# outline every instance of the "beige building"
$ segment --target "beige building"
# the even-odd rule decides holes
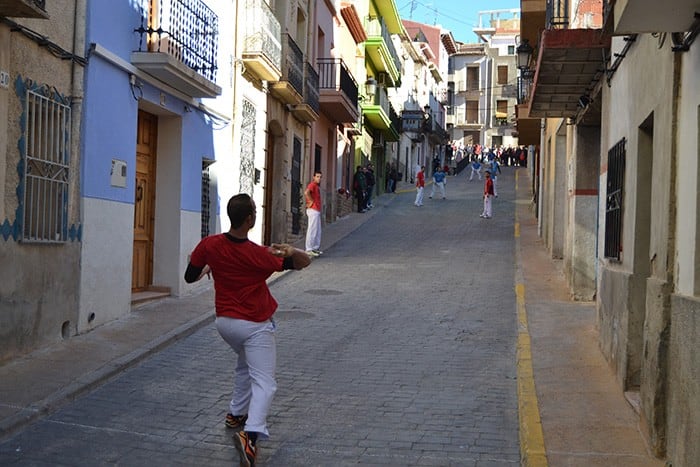
[[[700,252],[698,213],[698,141],[700,90],[696,74],[700,68],[700,50],[695,38],[700,29],[695,2],[678,0],[673,6],[649,0],[593,1],[563,2],[522,0],[521,37],[532,45],[533,57],[521,70],[522,88],[528,90],[518,110],[518,128],[524,143],[531,144],[535,160],[533,171],[540,232],[552,256],[562,258],[572,297],[596,301],[600,346],[616,375],[619,387],[639,413],[639,426],[655,455],[675,466],[697,465],[700,453],[700,367],[695,350],[700,342]]]
[[[79,202],[80,158],[80,129],[83,77],[86,60],[84,55],[85,1],[72,2],[69,8],[55,2],[18,0],[0,2],[0,261],[2,265],[0,287],[0,361],[42,345],[73,336],[77,331],[81,224]]]
[[[450,56],[449,79],[448,128],[451,140],[457,146],[462,147],[475,144],[481,144],[489,147],[516,146],[518,142],[515,123],[516,115],[518,72],[516,66],[516,38],[519,34],[520,22],[519,9],[486,11],[480,12],[480,25],[473,30],[479,36],[479,43],[457,43],[456,49]]]

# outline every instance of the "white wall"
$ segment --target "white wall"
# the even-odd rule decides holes
[[[131,301],[132,260],[133,250],[133,222],[125,222],[125,219],[134,220],[134,205],[93,198],[82,198],[82,213],[84,219],[100,219],[100,222],[83,222],[81,265],[78,333],[126,315],[130,311]],[[95,316],[94,320],[88,324],[88,318],[92,312]]]

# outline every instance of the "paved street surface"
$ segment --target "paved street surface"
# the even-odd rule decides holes
[[[515,319],[512,182],[500,190],[493,220],[479,219],[481,183],[468,184],[465,177],[450,177],[447,200],[427,198],[424,208],[413,207],[413,193],[399,194],[383,211],[329,250],[304,271],[286,274],[271,287],[278,301],[278,390],[269,421],[272,438],[261,444],[260,463],[271,465],[503,465],[519,463],[517,398],[515,380]],[[223,421],[232,385],[233,354],[210,325],[161,352],[107,384],[32,425],[0,446],[0,464],[33,465],[229,465],[237,458]]]
[[[640,437],[632,408],[626,403],[596,345],[593,304],[568,302],[560,273],[538,243],[535,223],[529,210],[524,169],[503,168],[492,220],[480,219],[482,182],[467,182],[467,173],[448,178],[447,200],[426,198],[424,207],[414,207],[414,191],[381,196],[374,210],[340,220],[324,229],[325,254],[304,270],[280,274],[270,284],[278,303],[278,389],[269,419],[271,439],[260,443],[259,464],[269,466],[332,466],[355,465],[427,466],[508,466],[546,455],[551,465],[656,466],[662,464],[650,457]],[[167,299],[135,309],[130,317],[0,367],[0,466],[230,466],[238,463],[230,432],[223,424],[233,383],[234,354],[211,325],[212,291],[194,297]],[[519,432],[539,432],[539,418],[520,414],[516,378],[523,373],[523,358],[515,352],[523,335],[532,335],[532,357],[545,445],[519,446]],[[532,393],[524,406],[538,405]],[[524,315],[523,296],[530,318]]]

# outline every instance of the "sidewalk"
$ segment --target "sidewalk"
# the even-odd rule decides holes
[[[519,236],[516,241],[520,275],[523,283],[526,326],[530,339],[535,391],[534,399],[539,408],[546,460],[552,466],[662,466],[662,462],[649,456],[637,426],[638,416],[626,401],[598,347],[594,303],[569,301],[560,262],[550,259],[537,235],[537,222],[530,207],[525,169],[516,169],[520,178],[516,203]],[[179,299],[168,298],[140,305],[127,317],[26,356],[0,367],[0,439],[79,397],[168,345],[196,331],[213,321],[213,291],[209,289],[196,295]],[[394,194],[385,194],[374,199],[375,208],[363,214],[353,213],[323,228],[322,249],[327,250],[393,202],[412,202],[413,186],[404,182]],[[529,446],[522,446],[521,451],[525,459],[536,458],[528,452]],[[270,277],[272,283],[285,273]],[[295,246],[303,248],[303,238]]]
[[[517,184],[516,218],[519,222],[519,238],[516,242],[518,265],[524,286],[525,311],[531,344],[532,367],[544,441],[546,464],[534,462],[525,465],[642,467],[647,466],[663,466],[663,462],[650,455],[638,427],[639,417],[625,398],[599,348],[594,302],[576,302],[570,300],[561,260],[553,260],[546,250],[537,234],[537,221],[529,192],[530,180],[525,170],[519,170]],[[523,456],[537,458],[532,452],[522,451]]]

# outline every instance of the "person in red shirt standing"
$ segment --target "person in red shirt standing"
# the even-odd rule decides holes
[[[494,188],[493,181],[491,178],[491,172],[487,170],[485,173],[484,196],[484,206],[482,214],[479,217],[489,219],[492,217],[492,199],[494,195]]]
[[[308,185],[304,193],[306,204],[306,213],[308,218],[306,240],[305,245],[307,254],[315,257],[323,253],[320,249],[321,241],[321,229],[322,225],[321,218],[321,199],[320,184],[322,176],[321,171],[315,171],[313,179]]]
[[[423,195],[425,184],[425,175],[424,177],[425,166],[421,166],[419,170],[416,175],[416,184],[417,192],[415,202],[414,201],[415,206],[423,206]]]
[[[191,254],[184,278],[187,283],[192,283],[211,273],[214,280],[216,319],[215,324],[218,332],[238,356],[235,372],[235,386],[224,425],[230,428],[243,429],[234,436],[234,442],[239,453],[242,465],[255,465],[257,440],[269,437],[266,419],[276,390],[275,369],[276,363],[275,324],[272,317],[278,305],[269,290],[266,281],[274,272],[289,269],[304,269],[312,261],[306,253],[287,244],[274,244],[269,247],[258,245],[247,238],[248,231],[254,226],[256,219],[256,205],[248,194],[239,194],[232,197],[227,204],[227,212],[231,225],[229,232],[206,237],[200,241]]]

